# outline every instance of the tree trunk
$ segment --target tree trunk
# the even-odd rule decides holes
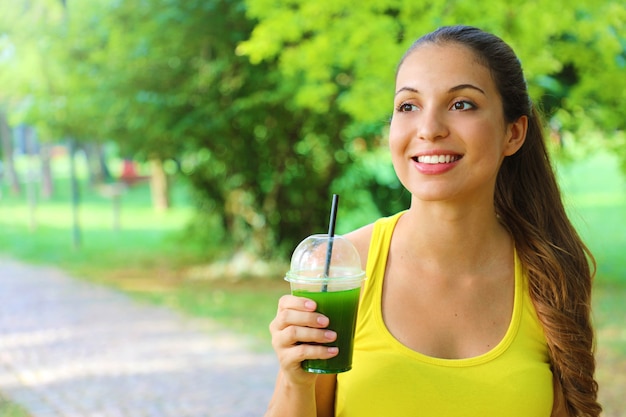
[[[76,158],[77,146],[76,141],[70,137],[68,146],[69,150],[71,195],[72,219],[72,232],[74,249],[79,249],[82,245],[82,235],[79,216],[80,197],[79,190],[79,185],[77,175]]]
[[[42,143],[39,150],[41,166],[41,194],[42,198],[46,199],[50,199],[53,195],[54,191],[54,185],[52,173],[51,160],[51,153],[52,145],[49,143]]]
[[[169,185],[167,175],[163,167],[163,161],[159,159],[150,159],[150,183],[153,206],[156,211],[166,211],[170,208]]]
[[[18,176],[15,167],[13,157],[13,145],[12,136],[5,113],[0,110],[0,136],[2,143],[3,167],[3,174],[6,182],[9,186],[13,194],[17,195],[21,193],[21,188]]]
[[[100,143],[85,143],[83,146],[87,160],[89,183],[91,187],[96,186],[96,185],[109,182],[111,178],[110,172],[107,165],[102,146]]]
[[[103,144],[97,143],[95,145],[98,162],[99,167],[99,171],[102,175],[102,179],[106,182],[112,181],[112,176],[110,170],[108,166],[104,149]]]
[[[38,201],[36,187],[36,183],[38,180],[35,166],[35,159],[39,152],[38,151],[39,148],[36,136],[34,131],[31,127],[23,126],[21,138],[23,142],[28,160],[26,188],[26,192],[30,216],[29,227],[31,232],[35,231],[37,227],[37,221],[36,216]]]

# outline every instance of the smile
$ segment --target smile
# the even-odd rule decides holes
[[[427,164],[441,164],[455,162],[462,158],[458,155],[424,155],[418,156],[412,158],[415,162]]]

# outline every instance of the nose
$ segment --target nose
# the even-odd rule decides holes
[[[443,138],[447,136],[449,132],[445,115],[435,108],[424,108],[419,112],[419,116],[415,119],[416,127],[416,134],[419,139],[430,141],[435,141]]]

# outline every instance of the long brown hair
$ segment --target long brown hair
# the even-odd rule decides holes
[[[542,121],[537,110],[530,100],[521,64],[511,47],[498,37],[473,27],[463,26],[452,26],[441,28],[418,39],[406,53],[405,57],[423,43],[456,43],[467,47],[474,52],[479,62],[489,69],[502,99],[505,120],[510,123],[522,116],[528,116],[529,124],[525,142],[518,152],[504,160],[498,175],[495,192],[495,210],[513,236],[519,256],[528,274],[530,294],[546,337],[556,384],[562,391],[567,411],[570,417],[598,417],[602,409],[597,400],[598,385],[595,380],[594,335],[590,317],[592,280],[595,272],[595,260],[568,218],[562,202],[561,195],[545,144]]]

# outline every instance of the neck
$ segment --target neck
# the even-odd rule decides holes
[[[453,259],[455,267],[470,270],[478,268],[487,263],[500,251],[509,251],[512,247],[512,241],[507,231],[499,221],[495,213],[493,203],[480,205],[475,204],[455,205],[449,205],[439,202],[433,202],[413,201],[410,210],[400,219],[403,223],[398,237],[403,247],[412,254],[419,254],[420,259],[426,259],[436,267],[445,267],[450,265]]]

